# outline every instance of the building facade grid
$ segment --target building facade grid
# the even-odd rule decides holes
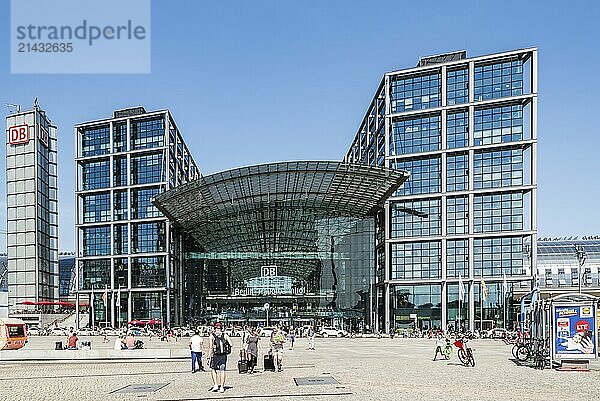
[[[166,324],[179,324],[183,318],[183,257],[182,236],[151,202],[153,197],[162,192],[198,178],[200,173],[169,111],[163,110],[148,112],[142,109],[127,109],[114,112],[113,118],[82,123],[75,126],[76,148],[76,248],[76,283],[79,302],[92,301],[93,324],[119,327],[133,319],[159,319]]]
[[[378,268],[376,282],[378,298],[375,305],[377,330],[388,331],[414,324],[414,315],[421,329],[437,327],[467,330],[485,329],[502,325],[502,311],[497,296],[481,299],[481,281],[495,291],[506,276],[511,295],[530,289],[536,271],[537,125],[537,48],[531,48],[470,58],[451,57],[451,61],[385,73],[359,131],[345,157],[346,162],[372,164],[407,170],[412,176],[386,203],[377,224],[376,252]],[[366,151],[384,130],[385,134],[385,158],[371,158]],[[458,301],[461,283],[465,289],[463,300]],[[372,116],[378,116],[373,125],[368,124]],[[439,225],[440,232],[430,229]],[[385,102],[385,113],[379,108]]]

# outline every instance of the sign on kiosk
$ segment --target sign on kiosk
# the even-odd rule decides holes
[[[29,136],[29,126],[26,124],[20,125],[10,127],[8,135],[9,135],[8,141],[10,145],[24,144],[28,143],[30,139]]]
[[[557,359],[595,359],[597,351],[596,318],[595,306],[593,303],[583,304],[559,304],[553,305],[554,329],[554,354]]]

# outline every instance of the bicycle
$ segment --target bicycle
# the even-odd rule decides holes
[[[546,365],[546,362],[549,356],[549,346],[546,340],[538,339],[532,339],[528,341],[523,341],[515,345],[512,351],[515,358],[520,362],[525,362],[532,359],[535,368],[540,369],[544,369]]]
[[[515,344],[512,349],[512,356],[520,362],[524,362],[528,360],[532,354],[532,344],[531,340],[527,341],[526,340],[522,340]]]
[[[437,360],[437,356],[439,352],[445,360],[446,360],[450,359],[452,352],[452,345],[449,339],[445,338],[446,339],[438,339],[436,342],[436,350],[435,355],[433,361]]]
[[[457,339],[454,344],[458,349],[457,354],[459,359],[464,366],[468,366],[475,367],[475,360],[473,354],[472,349],[465,344],[469,341],[463,336],[463,337]]]
[[[546,363],[550,353],[549,350],[549,346],[545,340],[535,340],[533,349],[532,356],[534,363],[534,367],[537,369],[545,369]]]

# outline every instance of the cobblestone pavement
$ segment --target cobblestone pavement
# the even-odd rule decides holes
[[[315,352],[307,350],[305,339],[299,339],[295,351],[285,350],[284,371],[280,373],[262,372],[251,375],[238,375],[235,355],[239,347],[235,347],[228,365],[227,391],[223,394],[208,392],[211,385],[210,373],[191,373],[190,360],[119,362],[106,361],[81,363],[73,362],[7,363],[0,365],[0,400],[131,400],[143,398],[149,400],[192,400],[221,399],[276,400],[376,400],[548,400],[599,399],[597,384],[600,377],[600,363],[593,363],[591,372],[560,372],[547,369],[542,371],[518,365],[511,361],[511,348],[498,341],[482,340],[469,342],[475,350],[476,368],[467,368],[460,365],[455,353],[449,361],[442,360],[432,361],[435,341],[426,339],[317,339]],[[160,383],[166,385],[155,392],[120,394],[114,392],[128,385],[146,385]],[[340,384],[296,386],[294,378],[324,377],[333,376]],[[31,349],[48,349],[60,338],[34,337],[27,346]],[[187,339],[178,342],[162,343],[154,339],[146,344],[150,348],[169,347],[186,349]],[[93,347],[108,347],[112,344],[102,344],[96,336]],[[235,346],[240,340],[234,338]]]

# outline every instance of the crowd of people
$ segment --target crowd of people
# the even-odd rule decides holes
[[[285,329],[275,326],[268,337],[262,337],[260,328],[246,326],[240,336],[240,364],[244,367],[244,371],[240,370],[240,373],[254,374],[258,361],[259,355],[262,350],[266,357],[265,364],[265,370],[267,361],[273,361],[273,369],[279,372],[283,371],[283,359],[285,344],[289,341],[289,349],[293,351],[295,344],[296,332],[294,328]],[[202,358],[205,353],[208,366],[211,371],[213,386],[209,391],[225,393],[226,370],[228,355],[232,354],[233,344],[231,337],[223,331],[222,323],[216,322],[206,342],[200,331],[196,331],[189,341],[189,347],[191,354],[191,367],[192,373],[205,370]],[[309,340],[309,349],[314,349],[314,341],[315,333],[314,329],[309,329],[307,336]],[[262,346],[265,341],[267,345]]]

